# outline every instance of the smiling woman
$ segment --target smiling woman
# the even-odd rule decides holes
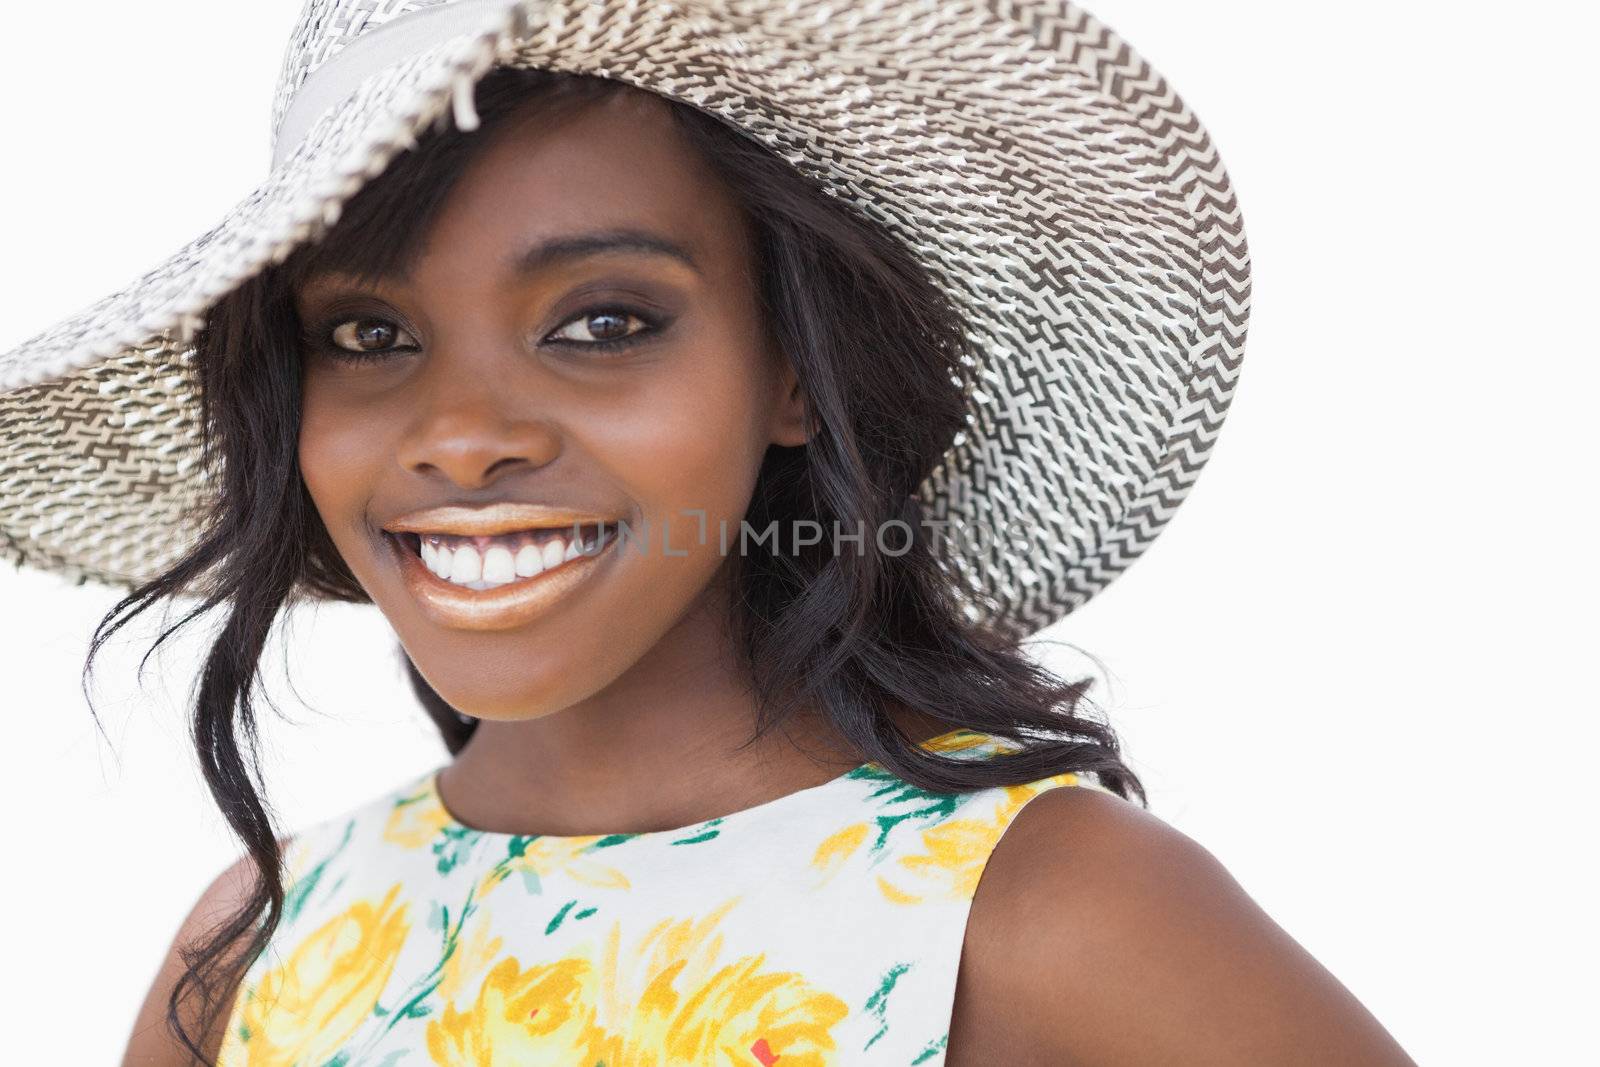
[[[185,594],[226,619],[205,663],[192,724],[203,773],[246,854],[204,892],[152,985],[127,1053],[138,1064],[843,1064],[1408,1062],[1360,1004],[1263,914],[1205,851],[1143,811],[1143,789],[1084,690],[1034,663],[1019,641],[1101,588],[1160,528],[1148,499],[1180,500],[1204,456],[1186,422],[1227,401],[1197,385],[1242,339],[1197,245],[1240,237],[1195,236],[1214,216],[1168,194],[1184,150],[1131,176],[1123,141],[1057,126],[1063,109],[1145,136],[1081,71],[1043,102],[1025,80],[986,102],[975,70],[935,92],[884,80],[885,62],[903,59],[937,82],[975,55],[1009,65],[1016,47],[1060,48],[1064,30],[944,5],[876,5],[853,39],[767,66],[742,59],[769,32],[774,50],[812,40],[772,10],[759,20],[630,3],[612,15],[654,22],[606,36],[591,6],[535,28],[525,5],[462,0],[401,10],[379,26],[309,5],[280,126],[305,140],[279,156],[286,173],[337,157],[348,195],[319,206],[324,226],[239,245],[263,257],[143,350],[194,385],[205,487],[193,538],[160,562],[106,556],[99,541],[9,539],[27,560],[137,582],[97,629],[90,655],[143,610]],[[309,598],[373,604],[395,631],[412,684],[452,759],[347,813],[280,838],[252,751],[259,656],[286,607]],[[415,126],[394,158],[339,154],[357,103],[301,131],[310,99],[359,101],[387,49],[401,78],[425,68],[426,42],[503,9],[512,14],[435,75],[455,123]],[[538,60],[616,47],[662,88]],[[907,135],[907,156],[853,136],[849,102],[871,99],[883,138]],[[24,357],[81,363],[96,344],[45,340]],[[734,87],[772,76],[752,137]],[[1050,153],[996,131],[1002,116],[1035,124]],[[961,519],[991,538],[977,547],[930,531]],[[692,90],[710,59],[727,64],[709,94]],[[915,20],[933,45],[919,60],[902,33]],[[1009,197],[1047,179],[1060,198]],[[687,49],[678,66],[656,67],[672,42]]]
[[[355,584],[382,609],[431,687],[479,719],[526,718],[530,709],[572,708],[614,684],[673,630],[701,649],[726,646],[728,587],[713,579],[730,559],[714,539],[685,536],[695,515],[717,529],[744,518],[767,450],[805,444],[805,404],[793,370],[777,350],[753,278],[757,271],[745,208],[679,126],[708,121],[649,94],[613,83],[551,92],[538,71],[490,74],[479,103],[485,128],[463,141],[475,154],[440,153],[451,172],[408,175],[402,168],[367,187],[324,245],[332,255],[288,265],[305,338],[299,461],[310,496]],[[586,525],[632,533],[583,555],[578,540],[538,542],[537,525]],[[397,245],[381,271],[358,242],[368,217],[388,219],[383,236]],[[440,190],[426,219],[408,205],[417,187]],[[505,512],[530,503],[548,510],[546,522]],[[561,655],[531,655],[560,637]],[[510,657],[524,670],[494,669]],[[415,549],[392,534],[417,534]],[[443,518],[416,512],[449,507]]]

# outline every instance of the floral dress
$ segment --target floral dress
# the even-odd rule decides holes
[[[530,1067],[925,1065],[942,1065],[967,914],[988,856],[1028,799],[1057,786],[1102,787],[1088,776],[1067,773],[1026,784],[947,794],[922,791],[869,762],[833,780],[739,812],[676,830],[579,836],[531,836],[479,831],[456,822],[439,799],[437,769],[339,817],[311,826],[286,846],[287,896],[282,923],[239,987],[219,1055],[218,1067]],[[958,729],[921,744],[963,758],[982,758],[1014,743]]]

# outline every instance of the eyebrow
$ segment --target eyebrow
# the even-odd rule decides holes
[[[514,276],[521,278],[530,276],[559,263],[603,253],[626,252],[666,256],[680,261],[698,274],[703,273],[691,254],[680,244],[657,234],[635,229],[616,229],[551,238],[528,247],[511,257],[508,267]]]
[[[574,234],[549,238],[526,247],[510,256],[505,266],[514,279],[525,279],[559,264],[592,256],[610,253],[629,253],[659,255],[677,260],[704,277],[704,272],[691,253],[682,245],[661,235],[643,230],[625,228]],[[411,283],[410,271],[404,268],[380,273],[374,280],[381,282],[390,281],[403,285]],[[350,272],[334,267],[325,274],[320,271],[309,279],[309,287]]]

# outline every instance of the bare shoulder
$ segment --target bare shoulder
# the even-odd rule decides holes
[[[185,968],[179,950],[197,943],[215,927],[242,908],[254,889],[255,869],[248,857],[242,856],[218,874],[202,892],[181,924],[161,962],[139,1011],[122,1062],[122,1067],[187,1067],[195,1061],[167,1026],[167,1003],[171,992]],[[226,1018],[225,1012],[207,1032],[200,1044],[208,1058],[214,1058],[219,1047]],[[197,1026],[192,1006],[185,1018],[186,1029],[192,1034]]]
[[[1125,1064],[1410,1065],[1414,1063],[1354,996],[1258,906],[1213,855],[1193,840],[1136,804],[1094,788],[1058,788],[1026,803],[989,858],[969,914],[949,1043],[948,1067],[993,1063],[1112,1066]]]

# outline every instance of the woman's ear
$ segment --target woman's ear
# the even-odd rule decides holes
[[[790,447],[804,445],[808,442],[806,396],[787,356],[780,356],[777,386],[779,393],[773,412],[772,443]]]

